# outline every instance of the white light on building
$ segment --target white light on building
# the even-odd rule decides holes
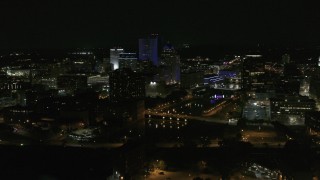
[[[120,53],[123,53],[124,51],[124,49],[120,48],[113,48],[115,49],[110,49],[110,63],[114,64],[113,65],[113,70],[119,69],[119,61]]]
[[[154,82],[150,82],[150,85],[156,85],[158,83]]]

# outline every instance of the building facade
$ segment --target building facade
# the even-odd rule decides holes
[[[119,68],[129,68],[134,71],[136,71],[139,69],[138,65],[139,67],[137,55],[136,53],[124,53],[124,52],[119,54]]]
[[[120,53],[123,53],[124,51],[124,49],[120,48],[114,48],[110,49],[110,62],[113,66],[112,70],[113,69],[114,70],[119,69],[119,61]]]
[[[305,118],[305,113],[310,111],[314,111],[316,109],[316,105],[315,101],[305,96],[294,96],[278,95],[278,96],[271,98],[270,99],[271,116],[272,120],[276,120],[286,122],[290,124],[296,125],[300,125],[302,124]],[[300,121],[302,122],[297,122]]]
[[[110,73],[109,77],[110,91],[110,99],[112,102],[116,102],[131,101],[137,99],[143,99],[145,96],[145,84],[144,77],[138,73],[133,72],[131,69],[125,69],[127,68],[123,69],[119,69],[114,71]]]
[[[154,66],[159,66],[158,48],[158,37],[156,36],[149,36],[151,37],[139,39],[139,60],[146,61],[151,61]]]
[[[177,53],[174,48],[171,44],[166,44],[168,45],[165,45],[162,51],[161,58],[161,66],[163,66],[164,73],[164,79],[167,85],[168,84],[176,84],[180,83],[180,57]]]

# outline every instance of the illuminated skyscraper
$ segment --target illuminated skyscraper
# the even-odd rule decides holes
[[[123,53],[124,51],[124,49],[120,48],[114,48],[110,49],[110,63],[113,64],[113,70],[119,69],[119,61],[120,53]]]
[[[159,66],[158,53],[158,37],[157,35],[153,35],[151,36],[143,39],[139,39],[139,60],[148,61],[152,61],[153,65],[158,66]]]

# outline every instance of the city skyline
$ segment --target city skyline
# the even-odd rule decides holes
[[[309,2],[229,0],[217,2],[206,0],[180,2],[163,0],[115,1],[94,2],[90,1],[0,1],[0,160],[0,179],[54,179],[153,180],[268,179],[278,180],[293,179],[320,179],[320,14],[317,6]]]

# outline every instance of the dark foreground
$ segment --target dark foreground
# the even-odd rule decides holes
[[[227,179],[245,163],[257,163],[265,166],[271,169],[276,169],[289,179],[308,179],[319,175],[320,161],[318,150],[305,148],[295,145],[288,145],[283,148],[255,148],[245,145],[238,145],[230,147],[210,148],[141,148],[144,152],[144,163],[140,167],[145,167],[151,160],[160,159],[166,162],[166,170],[179,170],[192,169],[197,162],[202,161],[206,161],[207,166],[206,173],[217,172],[222,179]],[[106,179],[111,176],[114,170],[115,164],[119,164],[119,153],[124,151],[121,149],[89,149],[81,148],[59,147],[34,146],[30,147],[24,146],[20,147],[14,146],[1,146],[0,149],[0,179],[92,179]],[[141,175],[144,168],[135,170],[136,175]],[[136,179],[132,175],[130,179]]]
[[[0,157],[1,161],[0,166],[0,179],[37,179],[41,180],[52,179],[105,179],[112,174],[112,161],[113,152],[109,150],[99,149],[86,149],[76,148],[54,147],[39,147],[34,146],[32,147],[0,147]]]

